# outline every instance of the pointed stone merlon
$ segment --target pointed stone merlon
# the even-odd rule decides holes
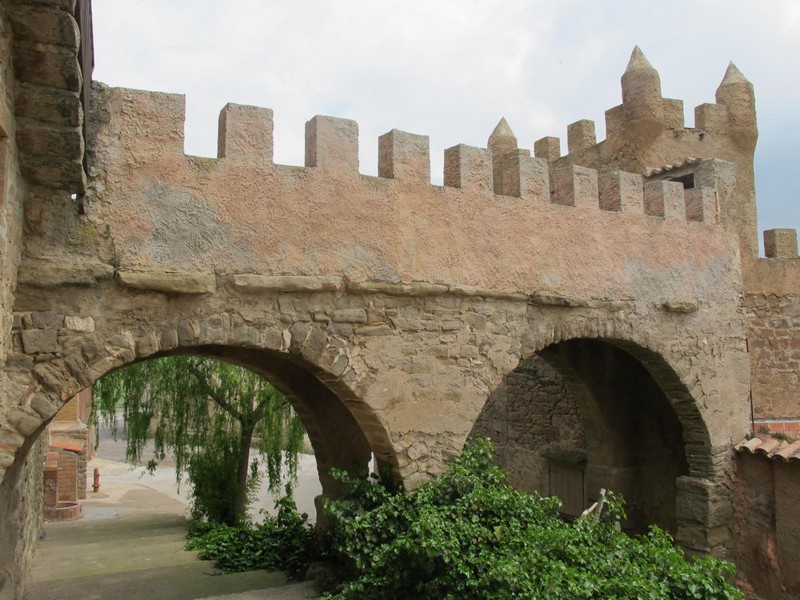
[[[796,229],[781,228],[777,229],[765,230],[763,235],[764,239],[764,247],[766,258],[798,258],[798,242]]]
[[[633,50],[626,69],[621,78],[622,96],[623,104],[641,104],[656,103],[662,99],[660,77],[637,45]]]
[[[753,129],[757,128],[754,91],[752,85],[732,62],[730,63],[723,79],[716,92],[716,104],[708,103],[700,105],[695,108],[695,127],[708,133],[725,133],[733,128],[742,129]]]
[[[494,189],[493,182],[493,169],[491,151],[484,149],[460,144],[444,150],[444,186],[453,187],[476,191],[493,193]]]
[[[503,173],[505,160],[509,155],[518,153],[518,141],[505,118],[501,119],[489,137],[487,146],[492,155],[493,167],[493,181],[495,194],[504,194]]]
[[[598,175],[596,170],[574,165],[565,165],[556,169],[553,175],[553,203],[568,206],[589,206],[598,207],[599,199]]]
[[[272,109],[229,103],[222,109],[219,116],[218,137],[218,157],[241,160],[246,159],[269,163],[273,162],[273,113]]]
[[[161,155],[184,155],[185,95],[171,94],[123,88],[112,88],[112,105],[117,112],[114,118],[119,118],[121,129],[128,131],[136,131],[136,138],[128,140],[122,139],[122,143],[129,143],[133,145],[144,145],[153,148]]]
[[[734,128],[751,128],[756,126],[756,115],[754,90],[752,84],[740,71],[732,61],[726,71],[725,75],[716,92],[716,103],[726,107],[730,126]]]
[[[534,156],[545,160],[551,163],[561,157],[560,140],[558,137],[545,137],[538,140],[534,143]]]
[[[621,78],[622,104],[606,111],[606,137],[611,138],[625,131],[627,127],[642,122],[649,128],[654,121],[667,129],[683,129],[683,101],[662,98],[660,76],[637,46],[633,51],[627,67]]]
[[[411,182],[430,183],[430,144],[428,136],[417,135],[394,129],[379,137],[378,175],[382,177],[396,179]]]
[[[589,148],[596,145],[596,138],[595,125],[594,121],[584,119],[568,125],[568,152],[571,153]]]
[[[351,120],[318,115],[306,123],[305,138],[305,167],[316,167],[331,171],[350,174],[358,174],[358,124]]]

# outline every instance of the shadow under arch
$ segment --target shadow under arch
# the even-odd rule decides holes
[[[596,499],[600,488],[610,489],[626,497],[629,518],[625,526],[636,532],[654,523],[675,535],[680,528],[698,525],[684,518],[685,495],[683,479],[711,477],[711,440],[697,403],[678,374],[661,354],[632,341],[607,338],[578,337],[549,344],[521,361],[490,396],[471,434],[492,436],[498,446],[498,461],[509,469],[512,484],[524,490],[562,496],[565,514],[574,516]]]

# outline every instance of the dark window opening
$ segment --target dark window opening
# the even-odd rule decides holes
[[[693,172],[685,175],[673,177],[668,177],[667,180],[671,181],[675,181],[683,184],[684,189],[694,189],[695,185]]]

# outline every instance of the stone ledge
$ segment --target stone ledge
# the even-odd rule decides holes
[[[592,298],[582,298],[574,296],[558,294],[549,292],[534,292],[530,297],[528,303],[532,305],[549,306],[569,308],[580,308],[603,309],[618,311],[626,310],[630,311],[634,309],[634,301],[629,299],[621,300],[602,299]]]
[[[197,294],[212,293],[216,291],[216,278],[214,273],[208,272],[192,272],[154,270],[150,271],[117,271],[117,279],[122,285],[129,288],[167,293],[184,294]]]
[[[57,287],[64,285],[92,285],[102,280],[108,279],[113,276],[114,270],[112,266],[98,261],[52,261],[37,259],[25,259],[20,266],[18,273],[18,283],[44,288]]]
[[[457,296],[490,298],[491,299],[505,300],[525,302],[529,300],[530,296],[522,292],[502,290],[486,290],[467,286],[451,285],[449,288],[449,292]]]
[[[313,292],[336,291],[342,288],[343,284],[342,278],[334,276],[269,276],[253,274],[238,274],[233,276],[233,286],[242,291],[251,293],[264,292]]]
[[[358,294],[363,294],[376,293],[397,296],[406,296],[413,297],[443,295],[449,291],[448,285],[423,282],[397,283],[371,280],[348,281],[348,291]]]

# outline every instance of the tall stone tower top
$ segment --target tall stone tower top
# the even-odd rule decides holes
[[[626,69],[621,78],[623,105],[643,105],[656,103],[661,100],[661,84],[659,74],[652,66],[638,46],[635,46]]]
[[[716,102],[727,107],[731,128],[752,128],[756,127],[755,95],[752,83],[746,78],[732,61],[726,71],[725,75],[716,92]]]

